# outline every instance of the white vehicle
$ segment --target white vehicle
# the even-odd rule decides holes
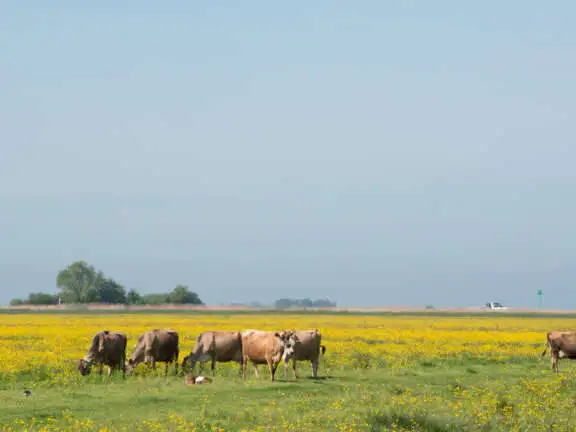
[[[493,310],[506,310],[509,308],[504,306],[501,303],[497,302],[489,302],[487,303],[486,303],[484,308],[486,309]]]

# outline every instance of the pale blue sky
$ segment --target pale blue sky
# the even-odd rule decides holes
[[[74,260],[84,259],[126,285],[145,292],[166,291],[178,283],[188,284],[208,303],[251,300],[272,301],[280,297],[330,297],[342,305],[475,305],[492,299],[519,306],[535,306],[537,289],[544,289],[547,307],[576,307],[576,159],[574,126],[576,118],[576,2],[562,1],[547,4],[537,1],[478,2],[409,0],[356,2],[327,0],[299,2],[240,1],[152,2],[7,1],[0,3],[0,223],[0,304],[31,291],[54,291],[56,272]]]

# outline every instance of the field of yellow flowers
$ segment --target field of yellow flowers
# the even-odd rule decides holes
[[[388,316],[341,314],[212,314],[208,313],[62,314],[0,314],[0,407],[0,430],[374,430],[552,430],[574,430],[576,382],[570,373],[572,365],[566,360],[560,364],[562,374],[552,375],[549,360],[540,360],[547,330],[576,329],[575,318],[511,317]],[[180,332],[181,358],[189,353],[198,334],[206,330],[319,328],[327,351],[321,362],[318,381],[309,379],[311,365],[299,362],[300,378],[270,383],[264,370],[260,381],[250,374],[245,383],[236,377],[237,364],[218,365],[214,385],[186,388],[181,377],[154,374],[143,365],[124,382],[118,375],[109,381],[96,375],[81,377],[74,362],[84,356],[94,333],[103,329],[123,331],[128,335],[128,356],[140,334],[151,328],[172,328]],[[31,396],[22,396],[25,389],[31,390]]]

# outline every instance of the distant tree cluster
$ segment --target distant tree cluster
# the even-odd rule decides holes
[[[177,285],[172,291],[165,293],[141,295],[134,289],[126,290],[124,286],[113,279],[105,276],[102,271],[98,271],[92,266],[83,261],[77,261],[59,272],[56,279],[56,285],[60,290],[58,294],[40,293],[31,293],[26,300],[20,299],[14,299],[9,303],[14,306],[29,304],[34,305],[47,305],[58,304],[59,302],[76,304],[81,303],[126,304],[135,305],[186,304],[194,304],[199,305],[204,304],[197,294],[184,285]]]
[[[325,299],[312,300],[308,298],[304,299],[295,299],[283,298],[275,301],[274,306],[278,309],[301,308],[315,308],[332,307],[336,307],[336,303],[329,300]]]

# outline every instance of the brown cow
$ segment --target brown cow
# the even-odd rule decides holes
[[[576,332],[565,331],[561,332],[551,332],[547,333],[547,344],[541,356],[542,358],[546,353],[546,352],[549,347],[551,356],[553,369],[555,373],[558,373],[558,359],[566,358],[567,359],[576,359]]]
[[[139,363],[144,363],[151,366],[155,371],[156,367],[156,362],[165,362],[165,375],[167,375],[169,364],[175,362],[175,372],[178,373],[179,339],[179,333],[172,329],[164,330],[153,329],[146,332],[139,338],[132,355],[128,362],[129,371],[131,374]]]
[[[262,364],[267,364],[271,375],[271,380],[275,382],[275,373],[278,365],[282,359],[284,352],[288,352],[290,356],[294,348],[295,340],[294,332],[290,331],[275,332],[273,331],[244,331],[242,334],[242,355],[243,359],[242,368],[242,377],[245,378],[247,361],[250,361],[254,368],[256,377],[259,377],[257,365]]]
[[[286,377],[290,360],[292,360],[293,372],[294,378],[297,378],[296,363],[298,361],[310,361],[312,365],[313,378],[317,378],[317,374],[319,363],[320,350],[324,354],[326,350],[325,346],[321,344],[321,334],[317,328],[312,330],[305,330],[295,331],[295,336],[296,338],[293,353],[290,355],[286,350],[283,355],[284,367],[284,376]]]
[[[227,362],[234,361],[240,363],[239,375],[242,370],[242,340],[240,332],[230,331],[207,331],[202,333],[197,337],[195,346],[192,352],[183,359],[182,366],[184,367],[191,362],[191,373],[193,373],[197,362],[200,362],[200,372],[205,362],[211,361],[211,365],[212,373],[214,374],[216,362]]]
[[[113,368],[118,368],[122,370],[124,379],[126,370],[125,365],[127,338],[125,334],[120,332],[112,332],[105,330],[97,333],[93,338],[89,349],[85,357],[78,362],[78,369],[83,377],[89,374],[94,363],[99,364],[99,374],[102,375],[104,365],[108,365],[108,377],[110,377]]]

